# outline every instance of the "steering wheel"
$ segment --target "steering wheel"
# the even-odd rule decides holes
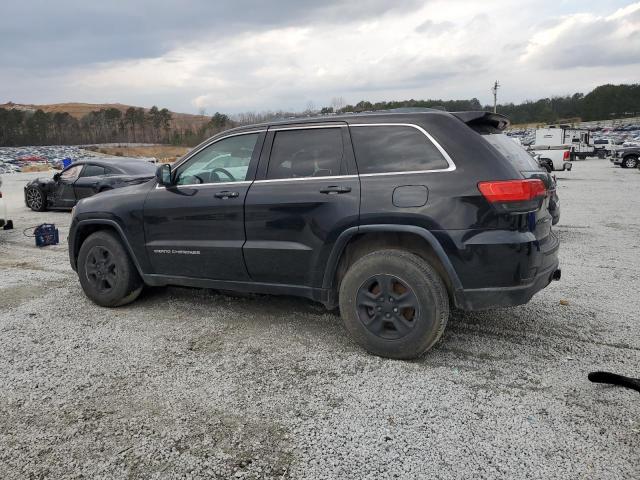
[[[221,173],[222,173],[230,179],[230,181],[235,182],[236,180],[234,176],[227,170],[221,167],[216,167],[212,172],[212,174],[220,172]]]

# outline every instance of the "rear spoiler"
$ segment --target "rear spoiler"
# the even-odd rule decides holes
[[[500,133],[510,125],[510,121],[506,116],[492,112],[480,111],[464,111],[462,112],[451,112],[451,114],[475,130],[488,131],[494,130],[492,133]]]

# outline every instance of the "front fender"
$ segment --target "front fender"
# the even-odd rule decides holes
[[[141,277],[144,275],[143,267],[146,263],[146,257],[141,258],[132,246],[126,234],[124,229],[119,222],[112,218],[101,218],[79,219],[75,216],[71,224],[68,237],[69,258],[72,269],[77,272],[77,258],[82,243],[87,236],[96,231],[104,229],[114,230],[120,238]]]

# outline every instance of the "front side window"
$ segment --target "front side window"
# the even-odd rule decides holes
[[[176,175],[176,185],[188,185],[243,181],[247,179],[248,168],[258,139],[259,133],[232,136],[221,140],[207,147],[196,154],[184,164],[178,167]]]
[[[100,176],[105,175],[105,168],[100,166],[94,165],[86,165],[85,169],[83,171],[81,176],[83,177],[87,177]]]
[[[77,166],[73,166],[62,172],[60,178],[65,181],[73,181],[77,179],[81,171],[83,166],[81,165],[75,165]]]
[[[354,126],[350,128],[359,174],[369,174],[436,170],[448,168],[448,163],[442,154],[424,133],[414,127],[402,125],[384,125],[378,126],[373,125],[369,126]]]
[[[267,179],[288,179],[314,177],[336,176],[340,174],[343,154],[342,132],[340,128],[312,128],[314,129],[282,130],[276,132],[271,151],[267,174]]]

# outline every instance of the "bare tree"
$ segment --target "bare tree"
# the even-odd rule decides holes
[[[341,96],[337,96],[339,97],[333,97],[331,101],[331,105],[336,112],[337,112],[346,106],[346,102],[344,98]]]
[[[306,107],[305,111],[302,113],[309,114],[313,114],[315,111],[315,105],[313,101],[308,101]]]

